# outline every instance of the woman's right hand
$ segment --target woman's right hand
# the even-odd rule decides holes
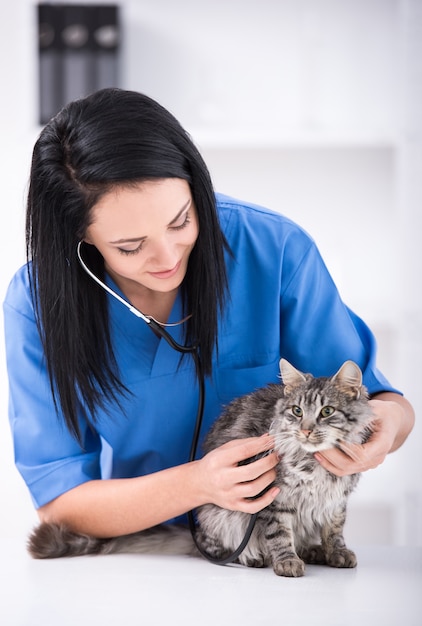
[[[203,494],[207,503],[211,503],[226,509],[251,513],[256,513],[270,504],[281,490],[277,487],[269,487],[274,481],[276,477],[275,468],[278,462],[278,455],[273,451],[274,441],[270,435],[263,436],[230,441],[211,451],[199,461],[200,471],[199,471]],[[264,452],[268,452],[268,454],[257,460],[247,464],[239,465],[239,463]],[[265,490],[264,494],[256,496]]]

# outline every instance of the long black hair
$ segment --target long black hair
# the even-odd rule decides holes
[[[182,289],[184,314],[193,314],[186,325],[185,342],[199,344],[202,368],[205,375],[211,375],[212,354],[217,345],[218,314],[223,309],[227,290],[227,281],[224,253],[229,248],[219,225],[211,179],[202,157],[189,136],[172,114],[152,99],[140,93],[112,88],[103,90],[69,104],[46,125],[34,147],[31,170],[26,219],[26,242],[30,283],[53,396],[56,408],[60,405],[68,429],[80,440],[79,415],[81,411],[93,425],[97,410],[107,396],[117,401],[125,388],[119,377],[109,330],[106,295],[83,271],[77,260],[76,249],[90,223],[92,208],[104,194],[116,187],[157,179],[180,178],[189,183],[199,222],[199,236],[191,253]],[[84,246],[84,256],[91,269],[104,278],[104,261],[94,246]]]

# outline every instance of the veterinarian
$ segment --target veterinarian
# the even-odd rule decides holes
[[[275,486],[253,501],[274,479],[277,459],[273,452],[249,465],[238,466],[238,462],[273,447],[270,435],[229,443],[201,458],[200,440],[226,403],[237,396],[279,379],[278,361],[282,355],[300,370],[317,375],[332,375],[347,358],[360,365],[374,412],[374,433],[366,445],[327,451],[317,457],[325,469],[341,476],[374,468],[405,441],[415,420],[411,405],[377,369],[375,341],[369,329],[342,301],[313,240],[295,223],[275,212],[214,193],[207,169],[192,141],[173,116],[154,101],[138,93],[109,89],[72,103],[47,124],[36,143],[32,161],[26,223],[28,262],[12,279],[4,304],[7,362],[10,385],[10,418],[17,467],[25,480],[41,520],[64,522],[75,530],[102,537],[134,532],[181,516],[205,503],[252,513],[268,505],[279,492]],[[202,377],[206,380],[203,421],[196,460],[189,461]],[[167,343],[164,330],[179,347],[188,347],[185,355]]]

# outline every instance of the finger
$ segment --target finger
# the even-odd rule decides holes
[[[257,513],[263,509],[271,504],[280,492],[280,487],[272,487],[261,496],[252,500],[250,499],[239,499],[234,510],[236,510],[247,513],[252,514]]]
[[[237,496],[243,498],[256,499],[262,496],[266,490],[273,486],[276,478],[276,473],[274,469],[271,469],[254,480],[236,485],[235,492]]]
[[[361,471],[361,464],[359,460],[353,459],[339,448],[332,448],[327,450],[321,451],[314,455],[315,459],[328,471],[338,476],[343,476],[352,474]]]
[[[350,459],[359,465],[360,465],[365,457],[365,449],[364,445],[359,445],[349,444],[345,442],[339,442],[339,446],[342,453],[346,455]]]
[[[332,455],[333,450],[315,453],[314,457],[320,464],[324,469],[338,476],[343,476],[349,473],[346,469],[350,466],[341,458],[332,458],[338,455]]]
[[[225,448],[229,454],[229,463],[237,464],[258,454],[272,449],[274,445],[274,438],[267,434],[260,437],[254,437],[250,438],[233,440],[226,443],[222,448]]]
[[[375,468],[383,462],[387,456],[388,450],[382,442],[374,438],[363,444],[355,445],[341,442],[340,446],[343,452],[357,464],[361,471]]]
[[[349,447],[344,452],[339,449],[332,449],[317,453],[315,455],[316,460],[328,471],[338,476],[343,476],[362,472],[376,467],[382,462],[383,457],[379,455],[374,455],[365,448],[366,444],[353,447]]]
[[[278,454],[273,450],[264,452],[265,456],[259,458],[250,463],[238,465],[236,469],[236,474],[237,482],[246,482],[253,481],[270,470],[273,470],[279,462]]]

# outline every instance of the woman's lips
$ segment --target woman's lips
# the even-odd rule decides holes
[[[181,263],[181,261],[179,261],[172,269],[159,272],[149,272],[151,273],[149,274],[155,278],[161,279],[165,279],[173,277],[178,271],[180,267]]]

